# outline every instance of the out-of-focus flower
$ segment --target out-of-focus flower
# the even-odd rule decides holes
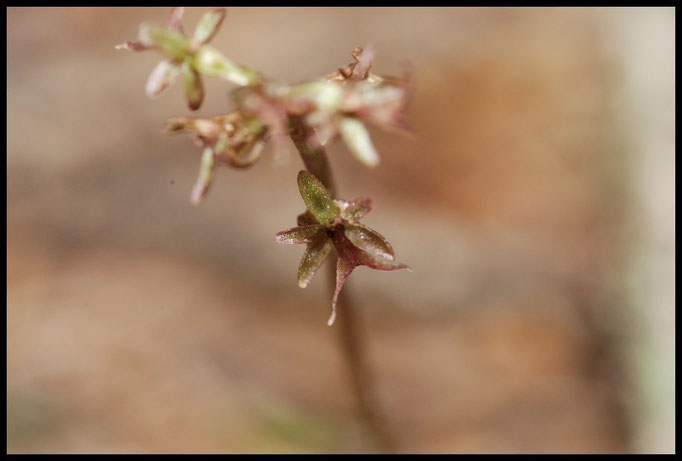
[[[239,85],[250,85],[259,80],[258,74],[248,68],[234,64],[217,50],[207,44],[216,34],[226,15],[226,9],[220,8],[206,13],[200,20],[191,38],[185,35],[182,24],[183,8],[172,8],[170,14],[167,28],[146,24],[140,26],[138,40],[118,44],[115,48],[139,51],[154,49],[163,53],[168,58],[159,63],[150,74],[146,84],[146,92],[149,97],[155,97],[176,82],[182,74],[188,106],[192,110],[197,110],[203,102],[204,90],[200,74],[222,78]]]
[[[324,185],[312,174],[303,170],[298,175],[299,190],[306,206],[307,211],[298,217],[298,226],[276,234],[276,241],[283,244],[306,244],[307,246],[299,266],[298,275],[299,286],[305,289],[334,246],[338,255],[337,263],[336,286],[332,301],[332,312],[327,325],[332,325],[335,319],[337,299],[346,279],[357,266],[366,266],[376,270],[389,271],[404,269],[411,270],[407,265],[394,261],[395,255],[391,246],[385,238],[377,232],[359,223],[360,219],[372,210],[372,201],[366,198],[349,201],[332,199]]]
[[[280,99],[282,92],[286,91],[287,85],[267,81],[251,86],[238,88],[233,91],[233,98],[243,115],[247,118],[257,120],[267,128],[268,137],[273,143],[276,163],[284,164],[290,156],[286,142],[288,132],[288,114],[285,106]]]
[[[195,143],[203,149],[201,164],[198,178],[191,195],[191,201],[194,205],[198,205],[208,192],[212,183],[218,165],[227,165],[239,168],[245,168],[251,166],[260,158],[265,142],[266,128],[254,120],[246,120],[239,111],[234,111],[228,114],[210,118],[197,118],[175,117],[166,121],[165,132],[171,133],[188,132],[194,134]]]
[[[408,128],[405,117],[405,110],[410,96],[411,78],[381,77],[370,72],[374,53],[373,49],[357,47],[353,52],[354,62],[319,81],[307,82],[281,89],[279,97],[283,102],[288,113],[305,116],[306,122],[315,129],[322,145],[337,137],[341,137],[353,155],[360,161],[370,167],[377,166],[379,158],[363,122],[369,122],[385,129],[406,132]]]

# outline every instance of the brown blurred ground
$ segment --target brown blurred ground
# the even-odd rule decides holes
[[[321,75],[347,63],[353,46],[370,42],[378,49],[375,72],[398,73],[406,62],[416,71],[417,85],[409,116],[419,136],[413,141],[372,130],[383,163],[375,170],[364,169],[338,144],[329,152],[342,196],[373,196],[377,208],[366,221],[387,236],[414,273],[377,273],[359,268],[348,285],[359,302],[371,366],[400,452],[626,452],[635,449],[637,395],[622,347],[634,336],[632,303],[623,280],[631,244],[629,218],[637,200],[633,187],[636,132],[627,132],[620,109],[627,90],[615,24],[636,23],[636,11],[589,9],[234,9],[213,44],[230,57],[284,81],[298,81]],[[8,428],[9,452],[350,452],[372,449],[359,423],[334,328],[326,327],[330,297],[321,274],[306,291],[297,288],[294,275],[301,249],[277,246],[272,235],[293,224],[302,207],[294,179],[301,162],[293,155],[289,166],[275,166],[268,155],[250,171],[221,170],[208,200],[196,209],[188,203],[199,155],[189,139],[164,137],[159,129],[165,117],[187,113],[179,86],[153,102],[144,98],[143,84],[159,55],[115,52],[112,45],[135,37],[140,21],[165,21],[165,9],[12,9],[8,11]],[[227,111],[227,83],[210,80],[202,116]],[[203,10],[190,9],[185,26],[190,31]],[[664,25],[673,10],[661,10]]]

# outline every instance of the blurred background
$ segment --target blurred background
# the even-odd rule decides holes
[[[337,142],[329,152],[341,197],[372,196],[376,208],[364,221],[390,239],[399,259],[415,271],[384,273],[358,268],[346,286],[356,299],[367,358],[391,433],[400,452],[674,452],[674,9],[354,8],[232,8],[213,44],[231,58],[281,81],[297,82],[321,76],[351,62],[350,50],[368,43],[377,48],[374,73],[398,75],[408,65],[416,74],[416,89],[408,115],[418,135],[413,140],[371,129],[382,163],[373,171],[362,166]],[[302,205],[294,177],[302,165],[293,149],[289,164],[276,166],[268,152],[250,171],[219,169],[213,190],[199,208],[188,203],[201,155],[188,136],[165,137],[160,130],[166,117],[189,114],[179,85],[152,102],[144,96],[144,82],[161,55],[115,51],[114,44],[135,39],[140,22],[166,23],[167,9],[8,8],[8,112],[8,451],[13,452],[360,452],[374,449],[361,421],[339,343],[338,325],[326,327],[331,295],[323,273],[304,291],[296,286],[296,270],[303,248],[276,245],[273,234],[293,225]],[[229,82],[206,79],[207,99],[197,115],[211,116],[230,111]],[[187,11],[184,28],[191,33],[204,8]]]

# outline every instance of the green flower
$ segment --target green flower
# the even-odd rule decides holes
[[[304,289],[330,253],[333,246],[338,254],[337,264],[336,286],[332,301],[332,312],[327,325],[332,325],[335,319],[337,299],[346,279],[357,266],[366,266],[376,270],[389,271],[404,269],[411,270],[409,266],[394,261],[395,255],[391,246],[383,236],[370,228],[359,223],[360,219],[372,210],[372,200],[367,198],[348,201],[332,199],[325,187],[315,176],[306,171],[300,171],[298,175],[299,190],[306,206],[307,211],[298,217],[298,226],[276,234],[276,241],[282,244],[306,244],[307,246],[299,266],[298,275],[299,286]]]
[[[249,85],[260,79],[256,73],[247,68],[234,64],[217,50],[207,44],[216,34],[226,15],[226,9],[220,8],[206,13],[200,20],[191,38],[185,35],[182,24],[183,8],[172,8],[167,28],[146,24],[140,26],[138,40],[118,44],[115,49],[125,49],[135,51],[158,50],[168,58],[159,63],[150,74],[146,84],[146,92],[149,97],[155,97],[172,85],[182,76],[189,108],[196,111],[201,105],[204,98],[204,90],[201,74],[225,79],[239,85]]]

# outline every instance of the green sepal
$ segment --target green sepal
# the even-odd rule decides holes
[[[327,224],[333,221],[340,214],[340,210],[336,205],[322,182],[312,174],[304,170],[298,173],[298,182],[299,190],[307,209],[315,218],[321,224]]]

